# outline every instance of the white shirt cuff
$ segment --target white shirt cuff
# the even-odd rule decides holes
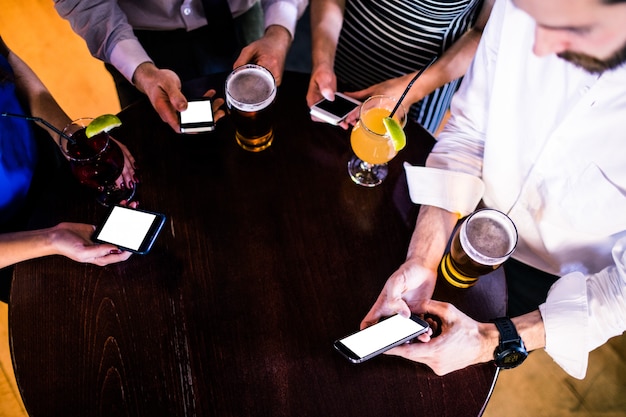
[[[136,39],[127,39],[119,42],[115,45],[112,51],[110,60],[112,65],[131,83],[135,71],[140,64],[147,62],[153,62],[141,45]]]
[[[581,272],[574,272],[560,278],[552,287],[549,292],[545,303],[539,306],[540,311],[543,319],[546,337],[546,343],[545,350],[567,373],[576,378],[581,379],[585,378],[588,361],[588,347],[587,334],[588,322],[586,277]]]
[[[296,6],[290,3],[282,2],[277,2],[270,5],[264,11],[264,29],[266,29],[272,25],[279,25],[285,27],[290,32],[292,39],[294,38],[297,21],[300,14]]]
[[[413,166],[405,162],[404,166],[406,173],[410,197],[413,203],[438,207],[454,213],[458,213],[460,218],[471,213],[475,210],[483,195],[485,186],[481,179],[469,174],[460,172],[428,167]]]

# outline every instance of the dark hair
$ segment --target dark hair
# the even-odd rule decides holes
[[[13,83],[14,81],[14,77],[12,73],[1,67],[0,68],[0,84],[7,83]]]
[[[615,4],[621,3],[625,3],[626,1],[626,0],[601,0],[602,3],[610,5]]]

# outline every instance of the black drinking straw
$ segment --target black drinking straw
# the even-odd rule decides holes
[[[437,56],[434,56],[413,78],[409,83],[401,96],[397,102],[394,108],[390,114],[389,117],[393,117],[393,116],[399,107],[401,103],[405,97],[415,81],[422,75],[424,71],[428,68],[437,60]]]
[[[44,125],[60,135],[62,137],[69,141],[70,143],[74,144],[75,142],[73,139],[57,128],[42,118],[29,116],[25,115],[2,112],[0,116],[9,117],[14,117],[42,123]]]

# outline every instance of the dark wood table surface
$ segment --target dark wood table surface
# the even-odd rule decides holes
[[[274,145],[257,155],[238,148],[230,120],[221,120],[216,133],[188,136],[177,135],[164,125],[146,102],[134,105],[119,113],[124,125],[113,132],[137,157],[142,181],[137,192],[141,208],[165,213],[169,219],[150,254],[132,256],[127,262],[103,267],[81,264],[56,255],[17,265],[9,306],[10,342],[18,385],[29,416],[345,416],[478,416],[494,380],[495,366],[486,362],[439,378],[427,366],[385,355],[357,365],[348,362],[331,348],[334,340],[356,330],[390,274],[403,262],[418,208],[409,202],[402,162],[423,163],[434,139],[415,123],[407,126],[409,144],[390,164],[390,175],[382,185],[370,190],[353,184],[346,171],[350,154],[349,131],[311,121],[304,97],[309,80],[306,74],[287,73],[278,94]],[[60,221],[97,223],[106,210],[69,176],[68,170],[62,170],[33,220],[32,227],[50,226]],[[484,278],[471,290],[454,290],[440,283],[435,297],[452,301],[472,317],[485,320],[504,314],[505,288],[502,278]],[[222,76],[188,84],[187,94],[197,94],[212,86],[221,91]]]

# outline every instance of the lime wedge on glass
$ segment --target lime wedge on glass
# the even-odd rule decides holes
[[[404,131],[398,121],[390,117],[386,117],[383,119],[383,123],[392,141],[394,147],[396,151],[399,151],[405,147],[406,143],[406,136]]]
[[[106,114],[97,117],[92,120],[86,128],[85,133],[88,139],[102,132],[108,132],[112,129],[121,125],[122,123],[120,119],[116,115],[110,114]]]

